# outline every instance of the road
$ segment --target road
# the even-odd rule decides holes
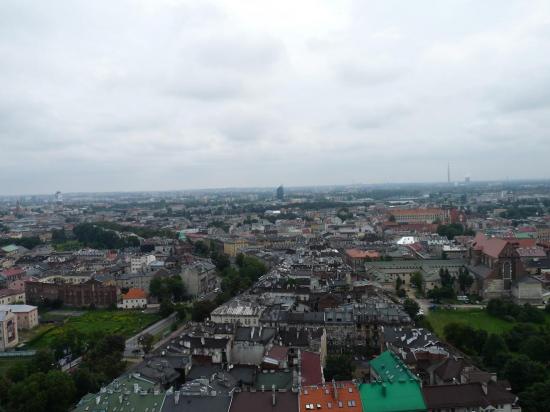
[[[171,324],[175,322],[177,314],[173,312],[172,314],[150,326],[127,340],[126,341],[126,346],[124,354],[125,357],[132,357],[141,356],[142,354],[141,348],[139,344],[139,337],[145,334],[155,335],[168,328]],[[137,350],[138,352],[133,352]]]

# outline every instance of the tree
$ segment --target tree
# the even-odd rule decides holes
[[[504,340],[499,334],[490,334],[484,344],[482,352],[484,363],[489,366],[498,366],[498,360],[502,359],[501,354],[509,351]]]
[[[418,272],[413,273],[411,277],[410,283],[415,286],[418,291],[421,292],[422,292],[423,286],[423,277],[422,273],[417,271]]]
[[[205,257],[209,255],[210,249],[207,244],[203,241],[200,240],[194,243],[194,253],[200,256],[201,256]]]
[[[15,412],[66,412],[75,399],[76,391],[75,385],[70,375],[59,371],[53,370],[46,374],[42,372],[36,373],[31,375],[23,381],[16,383],[9,389],[8,396],[8,410]]]
[[[174,305],[170,300],[166,299],[162,300],[159,308],[159,312],[160,316],[164,318],[167,317],[174,312]]]
[[[154,341],[155,341],[155,337],[148,333],[144,333],[146,334],[141,335],[139,339],[140,345],[141,345],[143,350],[146,354],[150,352],[153,347]]]
[[[396,282],[395,287],[396,291],[400,290],[403,283],[403,280],[398,276],[396,280]]]
[[[523,411],[528,412],[546,412],[550,411],[550,379],[543,382],[537,382],[530,386],[523,392],[519,396],[521,406]]]
[[[329,355],[326,361],[326,365],[324,369],[324,376],[327,381],[331,381],[332,379],[340,381],[343,380],[351,380],[354,369],[352,362],[352,357],[345,355]]]
[[[201,322],[205,320],[209,316],[211,311],[215,309],[216,305],[210,301],[198,301],[193,304],[191,314],[192,320],[196,322]]]
[[[503,367],[503,377],[511,383],[512,388],[515,393],[520,393],[534,383],[543,381],[547,376],[546,369],[543,364],[535,361],[531,361],[527,356],[522,354],[518,355],[513,354]]]
[[[420,307],[418,303],[414,300],[409,298],[406,298],[403,304],[403,307],[404,311],[408,314],[411,319],[414,320],[417,318]]]
[[[466,353],[472,355],[478,355],[484,346],[487,339],[487,334],[484,330],[471,328],[472,327],[461,322],[451,322],[444,327],[444,335],[446,340],[451,344]]]
[[[463,294],[468,290],[469,290],[472,285],[474,281],[474,278],[469,274],[467,270],[461,268],[458,278],[458,282],[459,286],[460,289]]]
[[[525,337],[520,345],[519,352],[525,354],[531,359],[545,364],[550,362],[550,344],[548,336],[544,337],[539,335],[535,336]]]
[[[213,252],[211,256],[212,260],[216,267],[220,272],[223,272],[223,270],[230,266],[231,263],[229,258],[226,254],[222,253],[215,253]]]
[[[240,253],[238,253],[235,260],[235,263],[239,268],[243,266],[244,264],[244,254]]]
[[[76,390],[76,395],[78,399],[89,393],[96,393],[100,389],[101,375],[91,372],[89,369],[80,367],[74,371],[72,375]]]

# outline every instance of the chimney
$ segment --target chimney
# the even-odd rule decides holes
[[[482,389],[485,395],[487,395],[488,391],[488,387],[487,382],[483,382],[481,383]]]
[[[204,346],[205,344],[205,338],[203,337],[201,337],[201,345]]]
[[[275,407],[276,403],[276,396],[275,385],[272,385],[272,406]]]
[[[386,385],[385,383],[382,383],[382,393],[383,397],[386,397],[387,392]]]
[[[339,396],[338,391],[336,386],[336,382],[334,378],[333,378],[332,382],[333,390],[333,395],[335,400],[338,400]]]
[[[175,394],[174,399],[175,405],[178,405],[180,396],[180,391],[176,391]]]

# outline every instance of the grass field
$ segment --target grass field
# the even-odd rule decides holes
[[[509,322],[492,316],[482,309],[452,310],[439,310],[430,311],[427,318],[436,333],[440,338],[444,338],[443,328],[449,323],[456,322],[461,322],[471,326],[474,328],[486,330],[489,333],[500,333],[508,330],[512,328],[514,324],[513,322]]]
[[[143,313],[140,311],[118,311],[96,310],[87,312],[79,316],[68,318],[62,326],[47,327],[43,327],[43,332],[35,335],[27,344],[28,348],[34,348],[34,349],[51,347],[56,337],[62,335],[65,331],[72,330],[86,334],[90,334],[98,332],[108,334],[117,334],[129,337],[134,335],[149,325],[160,319],[158,314]]]

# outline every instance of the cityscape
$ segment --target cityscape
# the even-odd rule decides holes
[[[192,1],[188,0],[0,0],[0,412],[550,412],[550,52],[550,3],[546,0],[415,0]]]

